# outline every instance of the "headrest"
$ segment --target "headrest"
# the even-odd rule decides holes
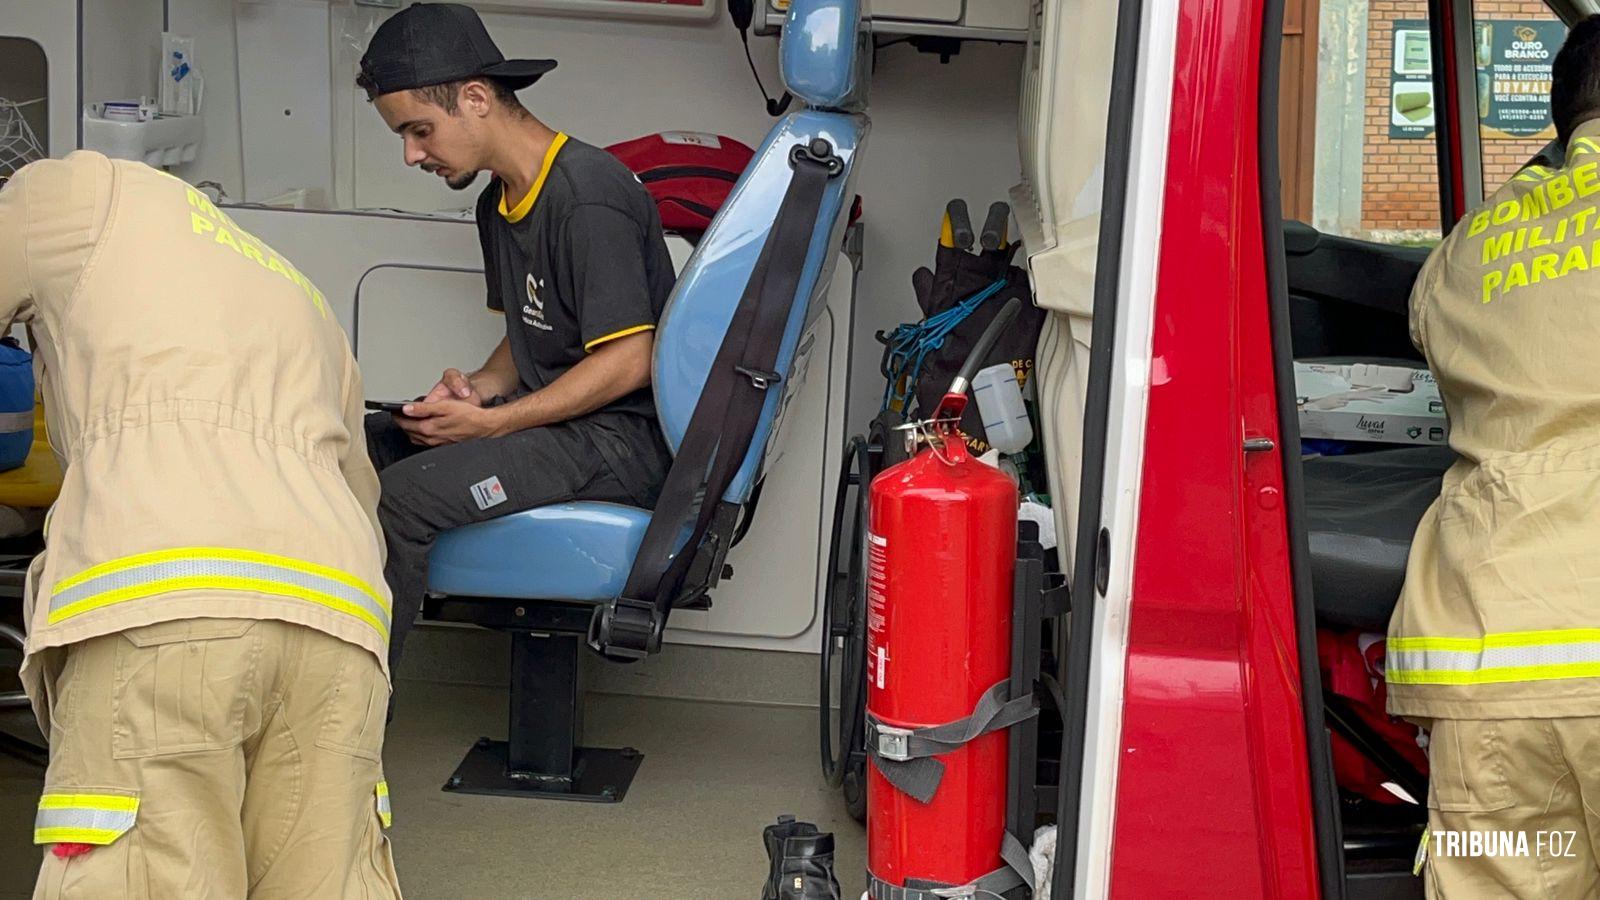
[[[864,49],[870,40],[870,30],[864,15],[864,0],[792,0],[782,34],[780,52],[782,72],[788,90],[814,109],[857,112],[866,108],[867,75],[871,54]]]

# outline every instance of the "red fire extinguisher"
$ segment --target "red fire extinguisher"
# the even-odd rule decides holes
[[[930,421],[919,424],[927,443],[914,457],[882,472],[871,484],[867,542],[868,574],[867,700],[869,747],[874,759],[868,779],[868,865],[872,900],[886,900],[894,888],[963,886],[1003,867],[1001,852],[1007,820],[1007,735],[1002,729],[988,732],[935,757],[914,760],[908,751],[920,731],[969,718],[985,695],[1009,679],[1018,491],[1008,476],[970,455],[957,428],[970,380],[998,334],[1021,304],[1014,299],[986,331]],[[938,769],[936,790],[920,799],[885,776],[885,767],[912,762]]]

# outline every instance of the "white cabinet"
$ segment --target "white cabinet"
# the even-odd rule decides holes
[[[964,13],[965,0],[873,0],[870,7],[871,13],[874,19],[892,19],[928,22],[959,23]],[[992,0],[978,0],[979,5]]]

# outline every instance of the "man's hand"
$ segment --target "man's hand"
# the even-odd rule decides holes
[[[434,402],[447,399],[455,399],[476,407],[483,407],[484,399],[470,378],[456,368],[446,369],[439,382],[423,397],[423,402]]]
[[[503,417],[497,408],[485,408],[467,399],[454,399],[447,396],[442,399],[421,401],[405,404],[404,415],[393,417],[414,444],[429,447],[435,447],[498,435]]]

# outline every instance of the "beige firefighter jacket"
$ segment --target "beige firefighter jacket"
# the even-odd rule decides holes
[[[1437,379],[1450,420],[1450,444],[1460,456],[1415,535],[1402,597],[1390,623],[1386,660],[1390,711],[1412,717],[1463,719],[1589,716],[1600,714],[1600,212],[1600,120],[1577,129],[1561,170],[1530,166],[1497,191],[1484,207],[1464,219],[1427,260],[1411,298],[1411,332]]]
[[[322,294],[282,256],[238,227],[201,192],[150,167],[82,151],[25,167],[0,192],[0,323],[14,319],[30,327],[52,444],[64,466],[63,484],[45,525],[47,551],[30,567],[27,591],[28,648],[22,677],[39,714],[53,648],[143,625],[196,616],[274,619],[310,626],[366,648],[385,662],[392,602],[382,574],[384,548],[376,516],[378,480],[364,448],[361,381],[346,338]]]

